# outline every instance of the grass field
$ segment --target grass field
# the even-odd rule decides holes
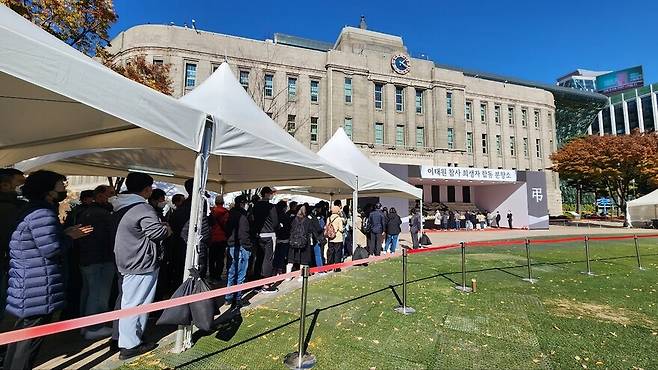
[[[418,313],[406,317],[393,311],[398,302],[392,286],[401,283],[401,258],[356,268],[312,282],[309,292],[308,350],[318,358],[316,369],[457,369],[465,368],[546,369],[578,368],[601,369],[658,369],[658,239],[640,239],[645,271],[638,271],[633,240],[591,242],[592,269],[597,276],[583,276],[585,254],[582,243],[551,244],[532,247],[533,274],[540,279],[534,286],[521,280],[526,274],[524,246],[471,248],[467,252],[467,280],[477,279],[479,292],[466,295],[453,289],[454,282],[460,281],[460,256],[458,250],[451,250],[410,255],[408,302]],[[282,358],[297,347],[299,289],[225,322],[218,332],[200,339],[191,350],[174,356],[164,348],[124,366],[128,368],[243,369],[283,369]],[[394,290],[401,296],[401,286]]]

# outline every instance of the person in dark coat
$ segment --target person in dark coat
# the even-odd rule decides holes
[[[260,192],[261,196],[260,200],[254,204],[252,212],[253,218],[252,233],[254,238],[257,242],[256,259],[255,261],[257,274],[257,278],[266,278],[274,275],[274,251],[276,244],[276,232],[279,227],[278,213],[275,205],[270,202],[274,193],[272,189],[268,187],[263,187]],[[264,293],[274,293],[278,291],[277,287],[270,285],[264,285],[260,291]]]
[[[501,216],[499,210],[498,212],[497,210],[495,219],[496,221],[496,227],[499,228],[500,228],[500,226]]]
[[[276,246],[274,255],[273,266],[276,273],[282,273],[286,271],[287,259],[288,255],[290,231],[292,219],[288,215],[288,206],[285,201],[281,200],[276,205],[279,223],[279,227],[276,232]]]
[[[296,270],[303,266],[308,266],[314,263],[314,259],[313,246],[320,238],[322,231],[317,221],[312,215],[308,214],[310,207],[306,204],[302,204],[298,209],[291,223],[291,236],[288,257],[288,261],[292,266],[292,270]],[[298,228],[302,229],[300,241],[293,240],[293,236]]]
[[[377,203],[374,210],[368,215],[368,221],[370,225],[370,236],[369,234],[370,242],[368,245],[371,249],[369,251],[370,255],[374,255],[379,256],[381,253],[383,234],[385,230],[385,216],[381,209],[382,207],[380,203]]]
[[[6,301],[9,243],[14,226],[15,227],[17,218],[19,215],[19,210],[25,205],[24,201],[18,198],[18,191],[25,181],[25,178],[22,172],[15,169],[8,168],[4,169],[0,169],[0,270],[1,274],[0,279],[0,321],[4,314],[4,309]],[[4,346],[0,348],[0,362],[4,353]]]
[[[243,194],[234,199],[234,207],[230,210],[226,228],[228,251],[231,258],[231,262],[227,274],[227,287],[244,283],[249,265],[249,258],[252,252],[252,241],[249,221],[248,221],[246,208],[248,204],[248,200]],[[229,304],[234,308],[238,308],[242,306],[242,292],[235,292],[237,293],[225,295],[225,304]]]
[[[224,200],[223,196],[219,195],[215,199],[215,207],[212,208],[210,216],[211,224],[211,243],[209,249],[209,276],[219,282],[224,271],[224,264],[226,253],[227,242],[226,231],[226,226],[228,219],[229,210],[224,207]]]
[[[412,215],[410,221],[410,231],[412,239],[413,249],[416,249],[420,247],[419,241],[419,237],[418,235],[421,229],[421,219],[420,214],[418,208],[414,208],[412,211]]]
[[[391,252],[389,253],[394,254],[397,246],[399,234],[401,233],[401,227],[402,221],[395,208],[392,207],[389,212],[388,216],[386,220],[386,242],[385,246],[384,253]]]
[[[94,232],[87,237],[78,240],[80,270],[82,278],[82,288],[80,293],[81,315],[85,316],[109,311],[109,300],[116,269],[113,251],[114,241],[113,220],[108,199],[114,195],[114,190],[111,186],[101,185],[94,190],[94,202],[77,214],[77,223],[93,226]],[[112,334],[112,329],[100,324],[82,329],[82,333],[85,339],[92,340],[108,337]]]
[[[512,229],[513,219],[513,215],[510,209],[507,214],[507,217],[509,229]]]
[[[56,207],[67,195],[64,176],[50,171],[37,171],[28,177],[22,189],[23,196],[30,201],[20,211],[16,221],[17,225],[12,234],[9,246],[9,281],[7,303],[7,312],[18,318],[13,329],[23,329],[49,323],[54,313],[65,307],[65,292],[61,259],[65,249],[75,239],[83,238],[94,230],[90,227],[72,226],[64,230],[59,221]],[[9,344],[4,361],[4,369],[32,369],[44,337],[40,337]]]

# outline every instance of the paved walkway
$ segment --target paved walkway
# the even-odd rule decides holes
[[[37,362],[37,369],[115,369],[124,363],[118,359],[118,353],[110,352],[107,340],[92,342],[83,340],[77,330],[47,337]],[[434,245],[454,244],[460,242],[515,239],[520,238],[530,238],[553,237],[563,235],[626,234],[632,233],[643,234],[657,233],[657,230],[608,228],[589,228],[565,226],[551,226],[550,230],[512,230],[506,229],[478,231],[459,231],[451,232],[431,231],[427,233]],[[157,340],[161,346],[170,345],[175,339],[175,335],[170,328],[157,327],[151,324],[147,333],[147,340]],[[270,295],[257,294],[250,298],[251,305],[243,310],[253,309],[263,303],[275,298],[278,294]],[[281,295],[293,291],[300,287],[300,281],[294,280],[287,282],[283,282],[279,287]],[[400,236],[400,241],[405,244],[411,244],[411,236],[407,233]],[[311,281],[322,278],[327,275],[317,275],[311,277]],[[222,306],[220,315],[226,313],[228,306]]]

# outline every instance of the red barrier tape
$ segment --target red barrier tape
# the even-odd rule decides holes
[[[460,244],[452,244],[450,245],[446,245],[430,247],[426,247],[421,249],[409,249],[407,253],[410,254],[415,254],[429,252],[441,250],[452,249],[461,247],[460,246]]]
[[[238,285],[212,290],[205,292],[129,308],[48,324],[30,328],[16,330],[0,334],[0,346],[10,343],[58,333],[112,321],[127,317],[148,313],[194,302],[214,298],[236,292],[248,290],[300,276],[300,270]],[[318,267],[310,269],[311,273],[323,272],[339,268],[380,261],[394,257],[391,255],[385,256],[376,256],[365,259]]]
[[[291,278],[300,276],[300,270],[289,273],[275,276],[225,288],[216,289],[205,292],[129,308],[52,323],[30,328],[21,329],[8,332],[0,333],[0,345],[16,342],[99,324],[116,320],[127,317],[148,313],[221,296],[279,282]],[[310,273],[319,273],[341,268],[386,260],[398,256],[389,254],[384,256],[374,256],[367,259],[358,260],[311,268]],[[407,254],[415,254],[450,249],[459,248],[461,244],[450,244],[419,249],[409,249]],[[466,243],[466,246],[479,246],[523,244],[525,240],[504,240],[500,241],[476,242]],[[584,237],[573,237],[571,238],[531,240],[531,243],[558,243],[580,241],[584,241]],[[608,240],[633,239],[633,235],[626,236],[594,237],[589,240]],[[642,238],[658,237],[658,234],[646,234],[636,236]]]

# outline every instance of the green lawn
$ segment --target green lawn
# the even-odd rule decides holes
[[[398,300],[389,286],[401,283],[401,258],[328,276],[310,285],[307,327],[313,322],[309,351],[318,357],[317,369],[396,369],[495,368],[518,369],[546,368],[647,369],[658,368],[658,239],[640,239],[645,271],[637,270],[633,240],[591,242],[592,270],[598,275],[588,276],[579,273],[585,269],[583,243],[532,246],[533,273],[540,281],[533,285],[521,280],[526,273],[524,246],[473,248],[467,251],[467,280],[477,279],[479,292],[466,295],[454,290],[452,281],[461,281],[459,251],[453,250],[411,255],[409,259],[409,305],[417,310],[416,315],[404,316],[392,311]],[[283,369],[283,356],[297,348],[299,289],[243,314],[223,326],[217,333],[199,340],[193,349],[176,356],[163,348],[126,366],[131,369],[144,368]]]

